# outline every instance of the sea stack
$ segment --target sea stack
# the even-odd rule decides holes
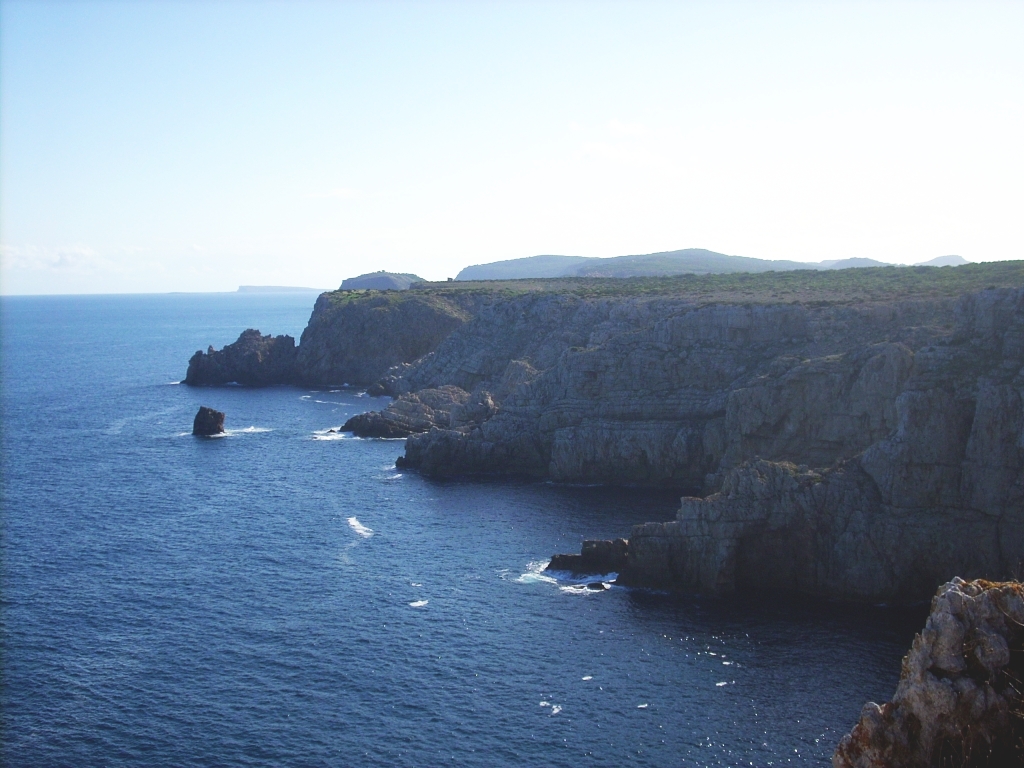
[[[193,425],[193,435],[204,436],[210,436],[223,433],[224,429],[225,414],[221,412],[205,406],[201,406],[196,414]]]

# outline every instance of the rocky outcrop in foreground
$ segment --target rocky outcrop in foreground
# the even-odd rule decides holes
[[[927,623],[903,661],[901,677],[892,701],[880,705],[867,702],[854,729],[840,741],[833,758],[833,768],[928,768],[943,766],[962,768],[1024,766],[1024,588],[1019,582],[999,583],[954,579],[940,588],[933,600]]]
[[[248,329],[241,334],[237,341],[217,351],[211,345],[207,352],[197,351],[190,360],[184,383],[193,386],[207,386],[234,383],[245,386],[268,386],[289,383],[294,379],[295,364],[297,355],[294,338],[286,335],[277,336],[263,335],[256,329]]]
[[[223,433],[224,431],[225,413],[201,405],[194,419],[192,435],[201,436],[210,436]]]

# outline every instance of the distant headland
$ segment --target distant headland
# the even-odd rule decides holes
[[[321,293],[331,289],[290,286],[264,286],[242,285],[237,289],[237,293]]]

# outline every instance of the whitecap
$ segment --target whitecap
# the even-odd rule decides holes
[[[581,678],[582,681],[589,681],[593,679],[593,675],[586,675]]]
[[[410,582],[410,586],[415,587],[422,587],[422,583],[412,582]]]
[[[639,709],[645,709],[649,707],[649,704],[645,703],[641,704],[636,706]]]
[[[719,682],[715,683],[716,687],[721,687],[725,686],[729,684],[729,682],[725,681],[721,682]]]
[[[362,537],[367,538],[373,536],[374,532],[372,529],[362,524],[355,516],[347,518],[347,521],[352,530]]]
[[[513,580],[517,583],[525,584],[538,583],[549,583],[556,584],[559,582],[553,576],[547,575],[544,571],[549,561],[534,561],[527,564],[527,571]]]
[[[551,706],[550,702],[546,701],[547,700],[543,700],[539,702],[539,706],[544,707],[549,707]]]
[[[424,600],[419,600],[411,602],[408,605],[411,607],[417,608],[426,606],[429,602],[429,600],[423,599]]]
[[[551,709],[551,716],[557,715],[558,713],[562,711],[562,707],[559,705],[553,705]]]

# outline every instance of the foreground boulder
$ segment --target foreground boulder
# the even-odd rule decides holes
[[[1024,766],[1024,587],[1018,582],[996,583],[979,580],[967,582],[957,578],[941,587],[932,601],[930,616],[903,661],[901,677],[893,700],[884,704],[866,703],[856,726],[840,742],[833,757],[833,768],[922,768],[934,766],[980,767]]]
[[[237,340],[218,351],[210,346],[206,353],[198,350],[190,360],[184,384],[195,386],[208,386],[235,383],[245,386],[269,386],[293,383],[296,379],[296,361],[297,351],[294,338],[287,335],[274,336],[261,334],[257,329],[246,329]]]
[[[192,435],[201,436],[210,436],[223,433],[224,431],[225,413],[201,405],[194,419]]]

